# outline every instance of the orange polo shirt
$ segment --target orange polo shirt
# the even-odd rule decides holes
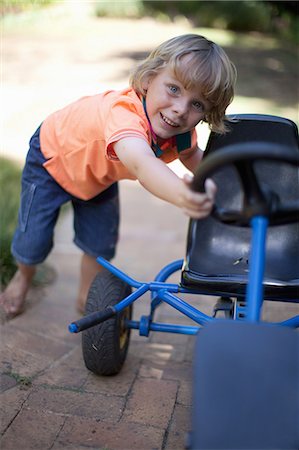
[[[43,165],[54,179],[68,192],[76,197],[85,200],[91,199],[117,181],[124,179],[136,179],[118,159],[113,149],[113,144],[121,139],[129,137],[138,137],[143,139],[151,145],[152,140],[150,128],[141,100],[131,87],[120,91],[109,91],[94,96],[84,97],[49,116],[42,124],[40,132],[41,151],[47,160]],[[162,151],[161,158],[166,164],[178,158],[178,152],[175,139],[165,140],[160,147]],[[196,146],[196,133],[193,129],[190,150]]]

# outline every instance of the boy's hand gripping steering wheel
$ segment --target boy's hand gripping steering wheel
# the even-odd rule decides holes
[[[264,188],[255,171],[254,162],[259,160],[280,162],[290,164],[294,166],[299,166],[299,153],[286,146],[273,143],[260,142],[240,143],[224,147],[220,150],[206,157],[201,163],[194,176],[191,188],[196,191],[204,192],[204,188],[205,180],[223,167],[230,165],[234,166],[239,176],[243,193],[243,203],[240,211],[222,208],[215,203],[212,214],[217,220],[227,224],[239,226],[248,226],[252,217],[259,215],[268,217],[270,225],[276,225],[299,221],[299,199],[282,203],[278,195],[275,191]],[[220,185],[217,189],[221,189]]]

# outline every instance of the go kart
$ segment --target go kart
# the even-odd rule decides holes
[[[299,186],[298,173],[299,159],[297,127],[291,120],[269,115],[237,115],[228,117],[229,132],[224,135],[210,134],[203,160],[193,180],[192,189],[203,192],[206,178],[212,178],[218,187],[214,209],[208,218],[201,220],[190,220],[185,258],[164,266],[151,283],[138,282],[101,257],[97,260],[106,270],[95,278],[88,295],[85,317],[68,325],[72,333],[82,332],[82,349],[86,367],[97,375],[117,375],[125,362],[132,328],[139,331],[139,335],[146,336],[155,331],[195,335],[192,423],[188,449],[299,449],[299,314],[276,323],[263,320],[263,306],[265,302],[299,303]],[[164,302],[193,321],[194,325],[185,325],[155,322],[155,310]],[[198,294],[217,298],[211,317],[192,306],[192,296]],[[137,320],[132,319],[133,304],[147,292],[151,293],[150,312]],[[167,281],[172,274],[181,271],[180,283],[176,284]]]

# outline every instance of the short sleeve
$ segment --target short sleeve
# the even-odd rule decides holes
[[[106,155],[109,159],[118,160],[113,148],[113,144],[121,139],[129,137],[137,137],[145,140],[150,144],[150,132],[147,120],[143,110],[142,104],[129,98],[124,97],[124,98],[121,97],[112,104],[106,118],[106,124],[104,132],[106,144]]]

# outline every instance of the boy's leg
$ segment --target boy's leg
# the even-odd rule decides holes
[[[112,259],[114,255],[118,238],[119,216],[119,206],[118,187],[116,183],[96,197],[88,201],[82,201],[77,199],[73,199],[75,235],[74,242],[83,252],[81,263],[81,277],[77,302],[77,310],[84,313],[88,292],[91,284],[97,273],[101,272],[103,268],[96,260],[97,256],[101,256],[108,260]]]
[[[8,315],[13,316],[22,312],[24,305],[27,293],[29,289],[38,264],[44,261],[51,250],[53,243],[53,231],[58,217],[60,206],[66,202],[71,200],[71,196],[62,189],[43,167],[45,159],[40,150],[39,137],[39,128],[31,138],[30,145],[22,175],[22,185],[21,198],[18,217],[18,224],[12,242],[11,251],[18,265],[18,270],[4,291],[0,296],[0,304],[2,308]]]
[[[28,291],[31,285],[32,279],[36,271],[36,267],[22,264],[18,264],[18,269],[13,277],[7,286],[3,293],[0,294],[0,304],[8,316],[15,316],[23,312],[26,296]]]
[[[77,304],[76,304],[78,312],[83,314],[85,310],[85,306],[88,293],[91,284],[96,275],[103,270],[103,267],[97,262],[95,258],[85,253],[84,252],[81,259],[80,282],[78,296],[77,300]]]

